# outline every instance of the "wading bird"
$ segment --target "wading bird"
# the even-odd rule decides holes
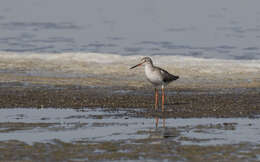
[[[157,87],[160,86],[161,86],[162,90],[162,112],[164,112],[164,102],[165,98],[164,91],[164,87],[173,81],[178,79],[179,77],[180,76],[176,76],[169,73],[165,70],[158,67],[154,66],[152,61],[151,58],[147,57],[145,57],[141,59],[141,63],[138,64],[130,68],[131,69],[135,68],[142,65],[143,63],[145,66],[145,74],[148,81],[154,85],[155,89],[155,108],[157,111],[158,107],[158,92]]]

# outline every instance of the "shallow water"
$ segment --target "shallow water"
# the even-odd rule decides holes
[[[259,118],[189,118],[191,119],[175,118],[162,119],[156,118],[138,118],[134,117],[135,111],[143,111],[145,110],[133,109],[90,109],[86,108],[82,109],[57,109],[53,108],[35,109],[31,108],[27,109],[21,108],[15,109],[0,109],[0,141],[16,140],[32,144],[36,142],[50,142],[54,140],[59,140],[65,142],[86,141],[107,142],[116,141],[129,141],[139,139],[166,139],[171,141],[178,142],[182,145],[190,145],[190,144],[207,146],[214,145],[250,143],[255,145],[260,143],[259,132],[260,126],[260,122]]]

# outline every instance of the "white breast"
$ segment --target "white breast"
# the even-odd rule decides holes
[[[163,84],[163,80],[161,74],[160,76],[160,72],[156,69],[155,69],[151,66],[153,65],[147,64],[145,66],[145,73],[146,77],[148,80],[149,81],[156,86],[162,85]]]

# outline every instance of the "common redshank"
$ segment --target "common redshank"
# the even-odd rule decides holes
[[[179,77],[180,76],[176,76],[169,73],[165,70],[156,66],[154,66],[152,61],[150,57],[145,57],[141,59],[141,63],[138,64],[130,68],[131,69],[135,68],[144,64],[145,66],[145,74],[148,81],[154,85],[155,89],[155,108],[157,111],[158,107],[158,92],[157,87],[161,86],[162,92],[162,112],[164,112],[164,103],[165,97],[164,90],[165,86],[166,86],[173,81],[177,80]]]

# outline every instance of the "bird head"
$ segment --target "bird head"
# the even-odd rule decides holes
[[[142,58],[140,63],[130,68],[131,69],[135,68],[142,65],[142,64],[147,63],[152,64],[152,61],[150,57],[146,57]]]

